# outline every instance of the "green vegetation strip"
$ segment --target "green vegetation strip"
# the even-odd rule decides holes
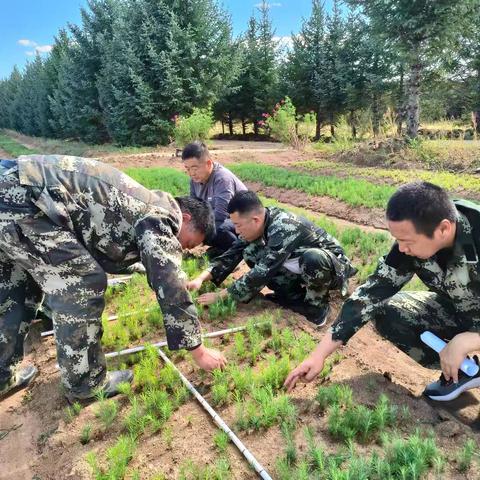
[[[391,243],[391,238],[385,233],[376,233],[364,232],[359,227],[349,228],[340,228],[323,214],[313,215],[302,209],[283,204],[271,199],[261,198],[266,206],[277,206],[306,217],[317,225],[323,228],[340,242],[349,257],[355,260],[355,265],[359,271],[357,277],[361,282],[374,270],[378,257],[389,250]],[[124,171],[149,189],[157,189],[172,192],[176,195],[188,193],[188,175],[171,168],[129,168]],[[271,177],[275,176],[272,172]],[[239,176],[244,179],[243,175]]]
[[[344,176],[357,176],[373,179],[386,179],[391,180],[396,184],[406,183],[421,180],[433,183],[451,191],[467,190],[471,192],[480,193],[480,178],[478,175],[454,173],[443,171],[432,171],[417,169],[381,169],[374,167],[359,167],[352,165],[327,161],[307,160],[309,161],[296,162],[293,166],[321,173],[323,169],[332,172],[337,172]]]
[[[30,154],[37,153],[37,152],[22,145],[17,141],[6,135],[0,133],[0,148],[6,152],[12,157],[17,157],[21,155],[25,155]]]
[[[340,178],[332,176],[321,176],[308,174],[268,165],[260,165],[252,163],[243,163],[236,165],[229,165],[229,168],[243,180],[260,182],[264,185],[289,189],[296,189],[311,195],[332,197],[342,201],[351,206],[363,206],[371,208],[378,207],[383,208],[394,191],[395,187],[377,185],[367,181],[347,178]]]

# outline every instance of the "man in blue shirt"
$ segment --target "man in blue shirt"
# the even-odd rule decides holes
[[[228,250],[237,238],[233,224],[230,220],[227,208],[230,200],[236,193],[247,190],[244,184],[230,171],[218,163],[213,161],[206,145],[198,140],[187,145],[182,152],[182,160],[187,173],[191,177],[190,188],[190,196],[208,202],[214,212],[216,231],[215,237],[207,239],[204,243],[212,247],[209,251],[209,256],[214,257]]]

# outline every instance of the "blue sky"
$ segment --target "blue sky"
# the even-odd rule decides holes
[[[87,0],[0,0],[0,78],[4,78],[9,75],[14,65],[22,68],[29,59],[38,51],[47,54],[59,29],[70,23],[80,23],[80,8],[87,5]],[[270,6],[271,18],[278,37],[288,37],[292,32],[296,33],[300,28],[302,17],[308,17],[311,10],[311,0],[269,0]],[[243,32],[246,28],[248,20],[260,0],[223,0],[223,5],[231,15],[235,36]],[[332,3],[328,0],[327,4]]]

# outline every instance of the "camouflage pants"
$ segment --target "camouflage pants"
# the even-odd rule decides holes
[[[275,276],[268,282],[267,287],[274,291],[279,297],[283,297],[289,301],[302,301],[310,305],[320,306],[328,302],[328,294],[331,289],[339,288],[339,284],[332,259],[329,253],[322,249],[318,248],[313,248],[305,251],[299,258],[300,274],[293,273],[285,268],[281,268]],[[254,263],[254,256],[255,252],[249,253],[250,259]]]
[[[373,313],[373,319],[379,333],[423,366],[430,368],[440,368],[438,354],[420,340],[420,334],[426,330],[430,330],[439,337],[447,341],[459,333],[472,330],[473,320],[456,312],[450,299],[432,292],[401,292],[392,297],[387,303]]]
[[[104,308],[104,294],[107,283],[106,274],[73,233],[58,226],[34,207],[29,198],[28,188],[19,187],[17,175],[2,175],[0,179],[0,382],[8,380],[11,374],[10,368],[23,352],[23,341],[29,323],[33,318],[37,302],[28,299],[34,297],[39,300],[39,287],[45,294],[47,306],[52,311],[58,358],[63,386],[75,396],[81,398],[91,396],[92,390],[104,381],[106,374],[106,364],[100,341],[102,334],[101,314]]]

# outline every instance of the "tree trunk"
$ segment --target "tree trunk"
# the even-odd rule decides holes
[[[472,122],[475,136],[476,136],[480,135],[480,110],[478,110],[472,112]]]
[[[246,135],[246,123],[245,119],[242,118],[241,122],[242,124],[242,131],[243,135]]]
[[[259,133],[259,128],[258,123],[255,119],[255,121],[253,121],[253,126],[254,134],[256,137]]]
[[[404,115],[405,117],[404,106],[404,70],[403,63],[400,67],[400,75],[399,86],[397,95],[397,99],[396,114],[395,121],[397,125],[397,136],[401,136],[402,134]]]
[[[320,109],[317,110],[316,121],[316,126],[315,139],[316,141],[320,140],[321,134],[321,122]]]
[[[232,135],[234,134],[233,129],[233,119],[231,113],[229,113],[228,116],[228,122],[229,134]]]
[[[422,66],[421,65],[419,56],[417,55],[413,60],[410,66],[410,73],[407,85],[407,105],[406,109],[407,119],[407,136],[412,139],[416,138],[418,133],[420,108],[419,104],[420,92],[420,79]]]
[[[224,136],[225,132],[225,126],[223,118],[222,119],[221,123],[222,125],[222,133]]]
[[[375,139],[379,136],[380,126],[380,112],[379,105],[378,96],[376,93],[373,95],[372,102],[372,123],[373,135]]]
[[[335,135],[334,117],[334,116],[332,113],[330,116],[330,131],[332,140]]]
[[[357,130],[356,125],[355,112],[354,110],[350,110],[350,122],[352,133],[352,138],[355,140],[357,136]]]

